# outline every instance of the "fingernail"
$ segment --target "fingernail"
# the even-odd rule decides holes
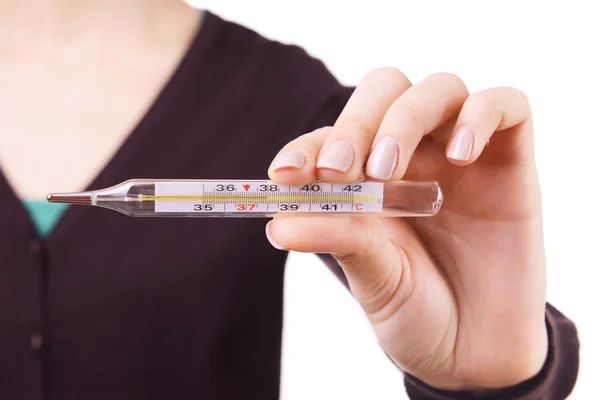
[[[266,236],[271,245],[275,248],[279,250],[286,250],[283,246],[279,245],[273,238],[270,231],[270,226],[271,222],[268,222],[266,226]]]
[[[306,158],[302,152],[295,150],[280,154],[274,161],[272,166],[273,172],[280,169],[291,168],[299,169],[305,164]]]
[[[331,144],[322,154],[317,163],[317,168],[325,168],[335,170],[342,172],[347,172],[350,168],[354,159],[354,151],[353,147],[349,142],[343,141],[338,141]]]
[[[380,140],[372,152],[368,160],[366,168],[366,173],[369,177],[381,180],[386,180],[390,179],[396,167],[398,158],[398,144],[392,137],[387,137],[381,140]]]
[[[466,161],[470,158],[473,146],[474,138],[472,131],[465,127],[459,129],[451,140],[450,144],[447,151],[447,157],[455,160]]]

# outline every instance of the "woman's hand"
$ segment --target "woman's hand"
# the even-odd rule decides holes
[[[392,68],[374,70],[361,82],[335,124],[304,135],[285,146],[272,163],[268,173],[273,181],[290,185],[300,185],[317,179],[334,182],[351,182],[363,178],[381,180],[437,180],[445,193],[442,209],[435,217],[412,218],[336,217],[276,217],[267,226],[267,236],[275,247],[302,252],[331,253],[340,263],[348,279],[351,291],[368,316],[383,347],[401,368],[434,387],[452,390],[497,388],[515,384],[535,375],[544,364],[548,347],[545,320],[545,265],[540,192],[534,159],[533,128],[527,97],[513,88],[493,88],[470,95],[460,78],[450,74],[435,74],[413,86],[401,72]]]

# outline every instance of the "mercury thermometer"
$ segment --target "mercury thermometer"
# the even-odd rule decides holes
[[[384,217],[410,217],[433,216],[441,209],[443,197],[441,189],[436,181],[413,181],[333,183],[318,181],[298,186],[283,185],[267,180],[198,180],[132,179],[104,189],[74,193],[54,193],[47,196],[48,201],[54,203],[68,203],[103,207],[131,216],[155,217],[272,217],[277,214],[332,215],[374,215]]]

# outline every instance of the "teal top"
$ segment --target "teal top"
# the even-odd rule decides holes
[[[24,199],[23,203],[29,214],[39,236],[44,238],[48,237],[68,207],[68,204],[54,203],[50,203],[45,200],[35,199]]]

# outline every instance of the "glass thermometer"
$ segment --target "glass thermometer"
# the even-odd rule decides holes
[[[108,188],[86,192],[49,194],[46,199],[50,202],[79,204],[103,207],[131,216],[170,217],[270,217],[280,213],[319,215],[375,215],[383,217],[414,217],[435,215],[441,207],[443,199],[442,192],[437,182],[413,181],[333,183],[318,181],[299,186],[281,185],[268,180],[171,180],[133,179]]]

